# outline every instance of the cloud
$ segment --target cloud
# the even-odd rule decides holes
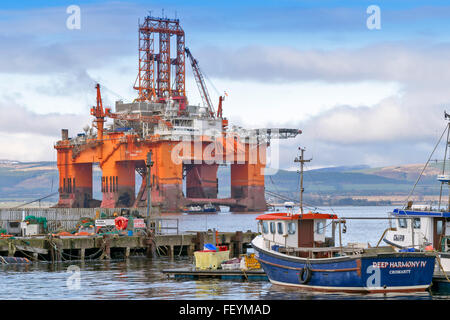
[[[35,135],[46,137],[58,138],[59,139],[62,127],[69,129],[72,133],[81,131],[84,126],[91,123],[90,115],[61,114],[57,113],[40,114],[30,111],[23,106],[15,104],[14,102],[0,102],[0,134],[26,134],[30,136],[29,142],[31,145],[33,141],[32,137]]]
[[[300,143],[313,153],[318,165],[347,164],[405,162],[424,160],[427,152],[441,132],[443,111],[450,98],[447,87],[450,80],[450,43],[425,42],[384,42],[390,32],[370,33],[374,40],[351,39],[359,46],[306,49],[301,35],[312,34],[320,41],[327,37],[338,43],[339,37],[348,38],[364,29],[366,14],[359,4],[350,8],[300,7],[290,3],[281,5],[249,4],[234,6],[209,4],[201,7],[190,4],[168,3],[168,17],[179,7],[178,14],[188,35],[187,40],[207,77],[240,85],[240,95],[231,93],[225,104],[225,113],[234,99],[247,95],[238,107],[242,116],[238,119],[241,125],[251,127],[257,121],[259,128],[264,120],[267,126],[283,126],[303,129],[303,134],[296,139],[282,142],[282,166],[289,167]],[[19,85],[0,85],[4,102],[0,100],[0,143],[12,156],[22,160],[46,155],[64,127],[75,133],[91,121],[87,107],[95,103],[93,84],[102,77],[111,90],[132,95],[131,86],[135,76],[132,66],[137,69],[137,20],[149,12],[145,5],[120,2],[109,2],[101,4],[81,5],[82,13],[81,31],[69,31],[65,25],[66,15],[65,6],[1,12],[6,19],[0,20],[0,39],[3,48],[0,52],[0,78],[3,83],[13,80]],[[414,16],[421,21],[431,19],[440,8],[419,9],[415,5],[412,9],[382,10],[382,17],[389,27],[396,24],[395,18],[400,17],[403,24]],[[318,107],[310,103],[314,98],[307,85],[317,86],[314,95],[327,95],[323,106]],[[155,13],[164,4],[155,2],[150,9]],[[371,88],[381,87],[378,94],[369,95]],[[449,9],[444,7],[438,16],[442,18]],[[222,41],[224,37],[233,37],[233,42]],[[297,116],[308,110],[307,118]],[[391,85],[398,90],[394,93],[388,90]],[[416,35],[417,31],[407,31],[407,35]],[[338,95],[339,86],[347,87]],[[421,30],[429,30],[422,22]],[[124,62],[125,56],[135,60]],[[37,145],[46,151],[37,151]]]
[[[392,97],[383,100],[375,106],[371,107],[360,107],[340,106],[310,119],[305,123],[304,130],[309,130],[314,131],[317,139],[331,143],[346,144],[360,144],[381,142],[422,141],[430,141],[431,138],[435,138],[436,128],[436,124],[443,123],[443,117],[444,109],[442,105],[431,105],[427,107],[427,115],[423,113],[424,105],[410,104],[406,103],[410,98],[396,97]]]
[[[328,50],[303,50],[285,46],[281,47],[271,46],[248,46],[237,49],[233,49],[217,47],[204,47],[196,52],[198,59],[206,73],[213,77],[231,79],[244,79],[249,81],[272,82],[309,81],[348,82],[372,80],[389,81],[398,81],[404,83],[420,82],[421,84],[439,79],[445,81],[450,80],[450,43],[417,45],[410,43],[384,43],[365,46],[361,48],[353,49],[340,48]]]

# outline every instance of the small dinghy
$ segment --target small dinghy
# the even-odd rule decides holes
[[[6,257],[0,256],[0,263],[1,265],[18,264],[30,264],[32,263],[29,259],[21,257]]]

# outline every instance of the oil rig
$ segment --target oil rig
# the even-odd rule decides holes
[[[266,151],[271,139],[283,139],[295,137],[302,132],[297,129],[258,129],[228,128],[228,121],[223,115],[222,103],[225,96],[220,96],[216,112],[210,97],[199,64],[185,44],[185,34],[178,19],[172,19],[147,16],[139,26],[139,70],[134,86],[137,91],[137,98],[129,104],[120,100],[115,102],[115,111],[103,107],[100,85],[96,85],[97,94],[96,105],[91,108],[90,113],[94,117],[92,127],[83,128],[85,132],[69,138],[68,129],[62,129],[62,137],[55,145],[59,175],[59,200],[56,207],[77,208],[122,208],[145,207],[150,198],[152,206],[158,206],[162,212],[176,212],[190,204],[202,204],[225,205],[236,211],[261,211],[266,209],[264,171],[266,164]],[[202,100],[202,105],[189,105],[185,90],[186,56],[189,60]],[[218,184],[217,173],[219,165],[229,165],[231,173],[231,197],[218,199]],[[102,200],[93,199],[93,164],[99,166],[102,172],[101,183]],[[136,173],[142,176],[142,184],[136,193]],[[171,57],[171,45],[175,46],[176,56]],[[107,125],[106,118],[112,119],[112,123]],[[186,188],[184,193],[183,180]]]

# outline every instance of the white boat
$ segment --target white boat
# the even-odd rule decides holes
[[[449,143],[450,121],[448,121],[446,128],[441,137],[441,140],[447,131],[447,137],[445,155],[442,166],[442,173],[436,178],[441,184],[441,194],[438,204],[434,206],[428,205],[414,205],[412,201],[406,201],[407,204],[402,208],[395,209],[389,214],[392,219],[390,228],[386,231],[383,241],[394,248],[398,251],[430,251],[439,252],[436,260],[434,280],[447,280],[448,281],[450,277],[450,198],[443,204],[442,197],[445,188],[450,190],[450,175],[445,172],[447,159]],[[445,112],[445,118],[450,119],[449,115]],[[422,171],[423,173],[428,163],[428,161]],[[415,185],[419,182],[419,177]]]
[[[438,251],[439,257],[436,261],[435,274],[445,276],[444,272],[450,274],[450,211],[439,211],[432,208],[420,209],[416,207],[402,209],[394,209],[390,215],[393,219],[391,228],[387,231],[383,240],[387,244],[392,246],[398,251]]]
[[[192,205],[185,209],[183,212],[188,213],[216,213],[217,211],[216,207],[210,203],[203,205]]]

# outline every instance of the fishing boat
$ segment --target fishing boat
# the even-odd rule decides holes
[[[217,212],[217,208],[213,205],[210,202],[209,204],[201,205],[192,205],[184,209],[183,212],[188,213],[215,213]]]
[[[431,286],[436,254],[432,252],[399,252],[389,246],[372,248],[359,246],[343,246],[341,238],[341,223],[344,221],[335,214],[314,212],[304,212],[303,205],[303,163],[309,161],[304,159],[304,149],[300,149],[302,154],[295,161],[300,163],[300,205],[297,213],[292,203],[287,206],[285,212],[269,213],[257,216],[258,226],[262,233],[252,241],[256,258],[266,273],[270,282],[276,285],[296,287],[311,290],[331,292],[370,293],[405,292],[413,292],[425,290]],[[332,225],[332,237],[325,237],[328,225]],[[337,226],[339,230],[339,245],[335,245],[336,239],[335,234]]]
[[[438,252],[436,263],[434,280],[444,279],[449,280],[447,273],[450,273],[450,197],[447,196],[448,200],[444,204],[443,197],[444,188],[450,189],[450,175],[446,173],[447,157],[449,154],[448,149],[450,142],[450,115],[445,112],[444,116],[447,121],[445,129],[434,150],[435,150],[446,133],[447,138],[441,174],[437,175],[437,180],[440,184],[440,194],[438,203],[434,206],[430,204],[414,204],[409,199],[414,191],[414,187],[405,201],[405,205],[401,208],[396,208],[389,214],[392,219],[391,224],[384,237],[383,241],[394,248],[398,251],[433,251]],[[430,161],[428,160],[417,180],[414,186],[415,187],[418,183]],[[433,151],[429,159],[433,156]]]

